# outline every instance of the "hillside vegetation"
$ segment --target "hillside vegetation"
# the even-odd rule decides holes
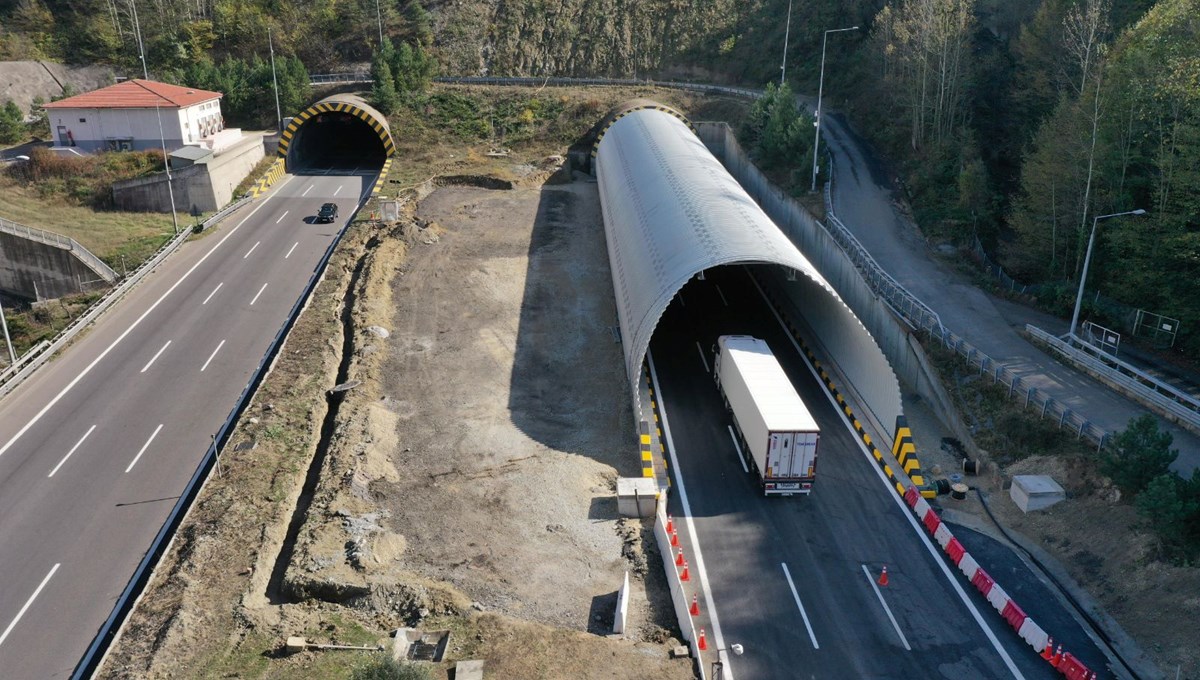
[[[407,45],[431,59],[429,73],[693,78],[761,87],[779,76],[788,25],[787,76],[795,91],[815,93],[825,29],[859,28],[829,35],[825,92],[832,105],[847,111],[891,162],[926,237],[967,246],[976,239],[1020,281],[1034,285],[1042,304],[1061,313],[1069,309],[1080,275],[1093,217],[1142,208],[1147,217],[1101,222],[1089,287],[1113,302],[1084,314],[1125,332],[1135,306],[1182,320],[1176,347],[1195,359],[1200,351],[1200,124],[1200,0],[825,0],[790,4],[785,0],[384,0],[327,0],[299,3],[288,0],[158,0],[136,7],[151,76],[225,91],[227,116],[232,124],[261,125],[273,120],[269,73],[268,28],[279,66],[283,108],[293,110],[311,98],[306,73],[365,67],[385,36],[398,47]],[[0,59],[40,58],[113,64],[130,75],[140,74],[133,0],[0,0]]]

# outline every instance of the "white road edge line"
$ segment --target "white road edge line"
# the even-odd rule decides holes
[[[333,192],[333,196],[336,197],[343,187],[342,185],[338,185],[340,186]]]
[[[224,338],[217,346],[214,350],[210,356],[203,365],[200,371],[202,372],[206,370],[206,369],[224,344],[226,340]]]
[[[950,584],[1001,658],[1015,679],[1021,680],[1025,678],[974,605],[969,599],[954,574],[952,574],[937,550],[933,548],[929,538],[917,523],[916,519],[899,495],[895,493],[885,475],[861,439],[856,434],[853,439],[880,481],[888,488],[888,493],[921,541]],[[815,379],[821,380],[818,373],[808,361],[795,339],[787,329],[782,319],[769,301],[756,280],[751,275],[751,280],[789,340]],[[841,412],[840,406],[829,392],[822,388],[823,394],[836,411]]]
[[[268,284],[265,282],[258,292],[253,298],[250,303],[250,306],[253,306],[259,297],[263,292]]]
[[[711,371],[708,364],[702,348],[699,342],[700,341],[696,341],[696,346],[699,353],[702,361],[705,368],[706,373],[711,373]]]
[[[163,424],[159,424],[147,441],[139,451],[124,472],[129,473],[133,468],[164,426]]]
[[[291,248],[289,250],[285,256],[285,260],[286,258],[287,260],[298,245],[298,242],[295,242]]]
[[[789,569],[786,563],[780,563],[792,594],[801,614],[811,641],[814,650],[819,650],[819,646],[805,609],[800,598]]]
[[[49,581],[59,568],[62,563],[56,563],[42,581],[13,620],[0,636],[0,644],[1,646],[8,636]]]
[[[889,607],[884,600],[877,584],[873,578],[866,565],[862,564],[862,569],[865,576],[892,624],[907,652],[912,650],[908,642]]]
[[[301,195],[302,197],[306,197],[311,189],[316,185],[310,185],[309,187],[305,189],[303,193]]]
[[[220,282],[214,289],[205,299],[202,303],[202,305],[206,305],[208,301],[212,298],[223,285],[223,282]]]
[[[713,628],[712,633],[717,651],[726,648],[716,608],[713,599],[690,507],[686,490],[672,440],[666,407],[658,381],[651,353],[648,349],[646,356],[655,393],[659,395],[658,408],[662,421],[663,434],[667,444],[668,455],[671,459],[672,469],[684,513],[683,517],[692,541],[695,557],[695,566],[705,598],[705,603]],[[720,680],[735,680],[732,671],[727,663],[724,672],[724,677]]]
[[[71,456],[83,443],[97,427],[94,423],[81,438],[60,461],[48,475],[48,478],[52,478],[54,475]]]
[[[227,241],[234,233],[276,194],[271,194],[263,202],[248,214],[187,271],[182,277],[165,292],[104,350],[94,359],[27,423],[0,448],[0,455],[2,455],[35,424],[70,390],[122,341],[206,260],[213,252]]]
[[[732,441],[738,454],[738,459],[746,474],[749,474],[749,470],[744,458],[744,456],[731,425],[727,425],[728,430]]]
[[[163,346],[148,362],[140,371],[140,373],[145,373],[166,349],[170,345],[172,341],[168,340]]]
[[[248,258],[253,251],[260,245],[261,241],[257,241],[251,248],[243,257],[243,259],[244,259]]]
[[[289,212],[288,210],[285,210],[283,214],[278,218],[275,224],[278,224],[286,217]]]
[[[728,307],[728,301],[724,295],[722,290],[718,284],[713,284],[722,300],[724,305]]]

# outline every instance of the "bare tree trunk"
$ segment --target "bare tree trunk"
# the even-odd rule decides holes
[[[1088,240],[1087,218],[1090,208],[1090,192],[1094,170],[1095,151],[1097,139],[1098,123],[1100,116],[1100,94],[1102,79],[1102,73],[1097,73],[1092,122],[1091,142],[1088,159],[1087,176],[1082,204],[1080,229],[1076,249],[1077,253],[1075,271],[1077,278],[1080,271],[1080,258],[1084,256],[1085,246],[1079,247]]]

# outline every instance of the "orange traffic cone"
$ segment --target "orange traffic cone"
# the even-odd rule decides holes
[[[673,520],[672,516],[668,513],[667,518],[666,530],[668,533],[672,533],[676,530],[673,525]]]
[[[677,532],[676,533],[673,529],[670,534],[670,545],[673,547],[678,547],[679,544]]]
[[[1053,640],[1051,636],[1048,636],[1046,644],[1044,648],[1041,653],[1041,657],[1045,660],[1050,661],[1053,655]]]
[[[1059,667],[1062,656],[1062,647],[1059,643],[1054,654],[1049,663],[1055,668]]]
[[[688,565],[685,559],[682,567],[682,571],[680,575],[680,582],[690,582],[690,577]]]
[[[699,616],[700,612],[699,608],[698,603],[697,595],[693,594],[693,600],[690,607],[689,612],[691,616]]]
[[[698,649],[701,651],[708,651],[708,646],[704,628],[701,627],[698,640]]]
[[[886,564],[885,566],[883,566],[881,574],[877,582],[879,586],[887,587],[889,580]]]
[[[683,566],[685,562],[682,549],[679,549],[675,560],[675,566]]]

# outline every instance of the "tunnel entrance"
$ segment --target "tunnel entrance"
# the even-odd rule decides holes
[[[288,172],[295,173],[336,170],[351,171],[365,166],[378,167],[386,158],[394,153],[394,145],[387,119],[359,98],[351,95],[334,95],[319,102],[295,117],[281,136],[278,153],[285,158]]]

